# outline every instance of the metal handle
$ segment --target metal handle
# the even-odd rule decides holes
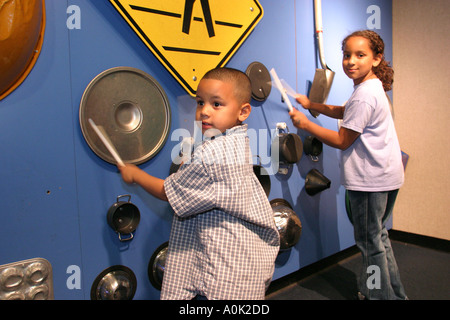
[[[321,0],[314,0],[314,6],[316,30],[316,34],[318,45],[319,58],[323,69],[328,69],[328,67],[325,61],[324,55],[323,44],[323,36],[322,15],[322,11]]]
[[[118,233],[118,237],[121,242],[128,241],[132,239],[133,239],[134,235],[133,237],[133,233],[130,233],[130,237],[126,238],[122,238],[121,235],[121,233],[120,232],[116,232]]]
[[[117,197],[117,201],[115,202],[119,202],[119,199],[123,197],[128,197],[128,201],[126,202],[130,202],[131,198],[131,195],[127,194],[125,195],[121,195]]]

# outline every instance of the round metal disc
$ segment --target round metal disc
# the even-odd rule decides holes
[[[170,129],[171,116],[170,107],[166,94],[157,81],[149,75],[138,69],[127,67],[117,67],[105,71],[94,78],[87,87],[81,99],[79,114],[80,126],[84,137],[89,146],[97,156],[110,163],[115,164],[116,162],[88,122],[90,118],[94,121],[96,125],[102,128],[124,162],[138,165],[149,160],[160,151],[167,139]]]
[[[169,242],[167,241],[158,247],[153,254],[149,262],[148,267],[148,276],[151,283],[156,289],[161,290],[165,267],[165,263],[166,261]]]
[[[258,62],[252,62],[247,68],[246,73],[248,77],[249,77],[251,81],[252,93],[252,98],[258,101],[265,101],[269,95],[271,91],[271,79],[270,74],[266,67],[262,63]]]
[[[136,277],[133,271],[127,267],[122,265],[115,265],[104,270],[97,276],[92,285],[90,295],[92,300],[132,300],[136,291],[137,285]]]

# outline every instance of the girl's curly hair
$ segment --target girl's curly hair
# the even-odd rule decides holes
[[[392,88],[394,72],[393,68],[389,64],[389,62],[385,60],[384,51],[384,42],[377,32],[369,30],[363,30],[354,32],[346,37],[342,42],[342,50],[344,51],[345,46],[348,39],[352,37],[362,37],[368,39],[370,47],[373,52],[374,56],[381,54],[382,58],[381,62],[378,66],[373,68],[373,71],[377,77],[382,81],[383,87],[386,92],[391,90]]]

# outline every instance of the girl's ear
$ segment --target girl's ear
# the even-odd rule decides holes
[[[251,105],[248,103],[246,103],[241,106],[239,117],[239,121],[242,122],[246,120],[249,116],[251,112]]]
[[[378,54],[374,57],[373,66],[374,68],[378,67],[382,60],[383,56],[382,54]]]

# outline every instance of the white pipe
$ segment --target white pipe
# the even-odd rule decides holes
[[[323,34],[322,15],[322,11],[321,0],[314,0],[315,25],[315,28],[318,44],[319,59],[323,69],[327,69],[328,68],[325,62],[324,54],[323,49]]]

